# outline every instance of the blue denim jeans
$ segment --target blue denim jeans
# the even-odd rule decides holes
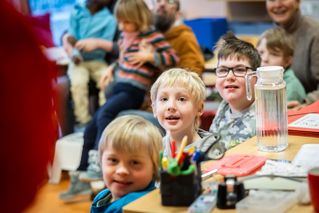
[[[84,142],[82,151],[81,160],[78,170],[83,171],[87,169],[88,163],[88,154],[89,150],[94,149],[98,150],[99,141],[102,134],[107,125],[118,115],[121,111],[131,109],[138,109],[142,105],[144,98],[145,94],[145,90],[140,89],[130,84],[124,83],[117,83],[114,87],[112,93],[108,98],[105,104],[99,108],[99,109],[95,114],[91,122],[89,123],[84,132]]]

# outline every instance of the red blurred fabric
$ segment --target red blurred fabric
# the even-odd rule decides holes
[[[41,45],[48,48],[49,47],[54,47],[54,44],[51,30],[50,25],[50,13],[46,13],[46,14],[35,16],[33,16],[29,17],[29,22],[30,20],[33,29],[37,38]]]
[[[0,1],[0,96],[1,100],[0,109],[0,146],[0,191],[0,212],[20,212],[28,206],[33,200],[39,187],[43,184],[47,176],[46,170],[48,163],[53,158],[54,144],[57,134],[53,110],[53,92],[52,88],[54,69],[46,59],[39,47],[39,42],[37,41],[29,24],[25,17],[15,11],[12,6],[5,1]]]
[[[208,111],[204,111],[204,112],[201,117],[200,119],[201,123],[200,124],[200,128],[204,130],[209,131],[209,129],[215,116],[216,112],[214,110],[210,110]]]

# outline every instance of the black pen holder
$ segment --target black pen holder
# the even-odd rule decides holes
[[[184,175],[179,175],[175,176],[170,174],[166,171],[161,171],[160,178],[161,178],[160,187],[161,195],[161,199],[162,205],[167,206],[187,206],[191,205],[194,200],[201,194],[201,176],[200,169],[190,174]]]

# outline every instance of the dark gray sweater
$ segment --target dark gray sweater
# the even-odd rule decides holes
[[[291,22],[285,26],[280,26],[285,29],[288,34],[291,35],[295,45],[295,49],[292,67],[296,75],[300,80],[304,87],[307,93],[311,92],[318,89],[319,79],[319,22],[312,18],[301,15],[299,10],[291,21]]]

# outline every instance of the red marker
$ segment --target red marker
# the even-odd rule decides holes
[[[176,154],[176,142],[177,141],[173,140],[170,142],[171,154],[172,158],[175,158]]]

